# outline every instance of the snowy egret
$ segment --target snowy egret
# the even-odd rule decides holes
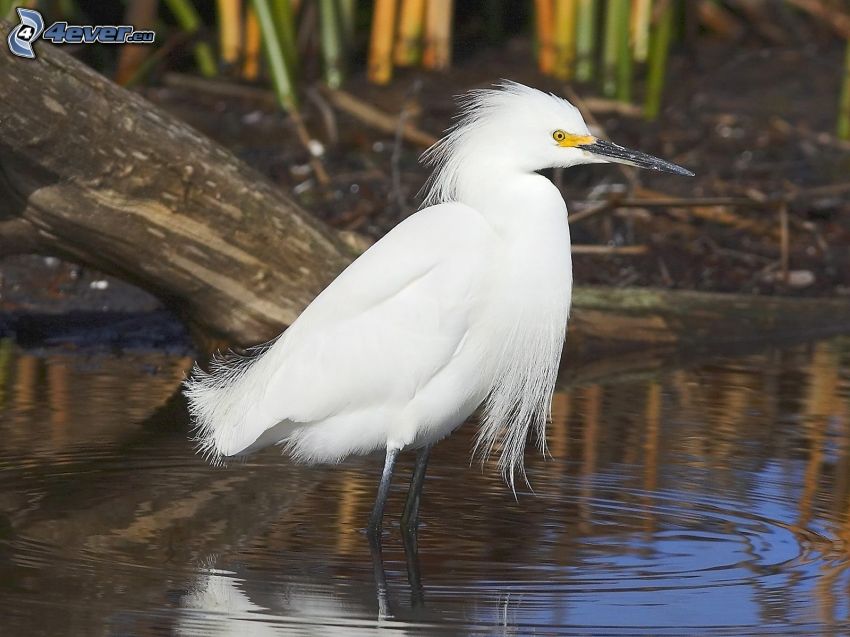
[[[523,472],[523,454],[528,431],[534,430],[539,446],[545,449],[545,428],[564,340],[571,298],[572,274],[567,210],[559,190],[536,170],[590,163],[616,162],[683,175],[694,174],[672,163],[594,137],[575,107],[560,97],[508,81],[494,88],[468,92],[456,125],[423,156],[434,168],[423,208],[399,224],[342,272],[276,341],[246,358],[218,358],[207,373],[196,368],[185,386],[200,451],[215,462],[277,444],[296,461],[337,463],[350,455],[386,449],[385,463],[368,529],[379,531],[397,455],[405,449],[419,450],[402,519],[403,527],[414,530],[430,448],[484,404],[475,450],[485,456],[499,448],[499,467],[513,489],[516,472]]]

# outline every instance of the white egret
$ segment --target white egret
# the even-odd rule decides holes
[[[196,369],[185,386],[201,452],[213,461],[249,453],[270,445],[280,445],[295,461],[337,463],[348,456],[386,449],[385,464],[368,530],[379,531],[397,454],[412,448],[419,452],[402,520],[404,528],[415,528],[421,488],[431,447],[484,405],[475,449],[485,455],[498,447],[500,468],[512,488],[516,472],[522,472],[524,446],[530,428],[541,446],[566,330],[573,281],[566,205],[558,189],[537,170],[591,163],[616,162],[683,175],[694,174],[676,165],[592,136],[578,110],[564,99],[509,81],[491,89],[474,90],[465,97],[458,123],[423,158],[435,166],[427,191],[426,206],[396,226],[341,273],[273,344],[258,350],[253,357],[215,360],[209,373]]]

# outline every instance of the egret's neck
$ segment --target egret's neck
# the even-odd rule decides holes
[[[536,225],[545,218],[555,218],[566,220],[566,207],[560,192],[549,179],[534,172],[528,172],[507,166],[464,166],[464,174],[456,194],[457,200],[476,209],[492,223],[496,228],[513,234],[531,226]]]
[[[463,166],[460,171],[457,188],[455,195],[457,200],[473,207],[486,214],[493,208],[493,204],[498,202],[500,197],[506,189],[511,189],[530,173],[522,171],[508,165],[502,165],[487,161],[483,161]]]
[[[541,158],[528,157],[518,148],[508,147],[490,131],[474,129],[468,132],[463,127],[440,142],[434,149],[437,167],[431,181],[425,202],[432,203],[454,201],[466,204],[479,211],[504,237],[516,237],[545,231],[561,224],[566,225],[566,208],[561,194],[550,180],[534,172],[541,164]]]

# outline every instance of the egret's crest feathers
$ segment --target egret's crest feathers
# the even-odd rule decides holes
[[[474,89],[458,97],[459,111],[454,125],[446,131],[446,135],[423,153],[421,158],[423,162],[434,167],[434,171],[424,187],[423,207],[443,202],[462,200],[464,186],[476,186],[476,184],[465,184],[466,167],[488,161],[495,155],[520,154],[510,147],[512,141],[510,132],[520,131],[530,136],[535,135],[542,126],[542,131],[564,127],[572,133],[587,134],[588,130],[578,110],[567,101],[553,94],[540,91],[512,81],[504,80],[492,88]]]

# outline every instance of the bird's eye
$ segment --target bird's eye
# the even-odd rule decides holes
[[[562,142],[566,139],[567,135],[564,131],[559,129],[559,130],[554,131],[553,135],[553,139],[557,142]]]

